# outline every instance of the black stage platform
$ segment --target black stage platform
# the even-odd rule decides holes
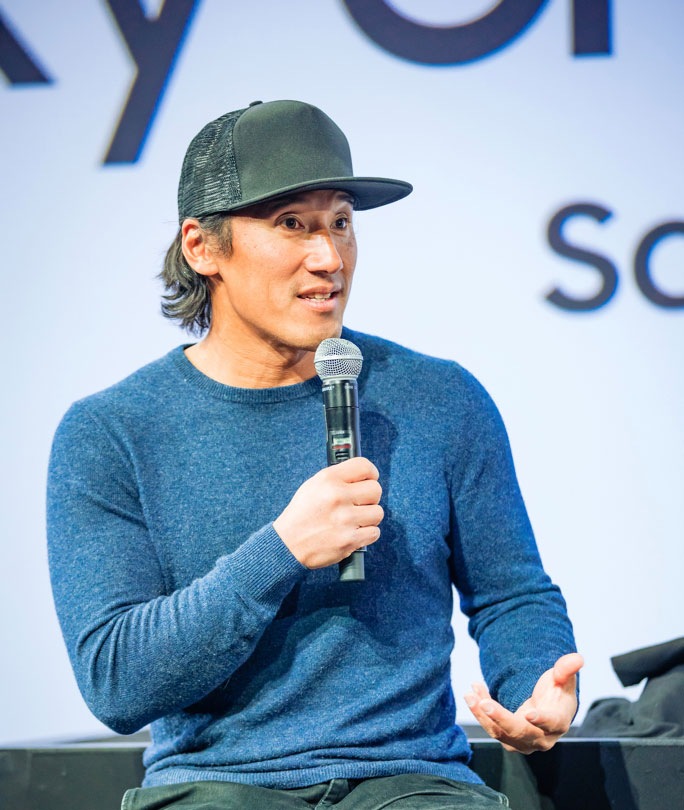
[[[473,738],[473,766],[487,784],[509,795],[512,810],[684,810],[684,739],[585,739],[566,737],[549,752],[524,756],[507,752],[495,741],[484,738]],[[5,810],[119,810],[122,796],[126,789],[140,784],[143,774],[141,758],[145,743],[142,734],[130,738],[118,737],[101,740],[16,747],[0,747],[0,809]]]

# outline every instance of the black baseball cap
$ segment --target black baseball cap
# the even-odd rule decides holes
[[[370,209],[394,202],[412,193],[412,184],[399,180],[377,177],[354,177],[348,142],[343,132],[328,116],[315,106],[300,101],[280,100],[264,103],[255,101],[246,108],[227,113],[206,125],[190,143],[183,162],[178,191],[179,220],[222,212],[230,212],[289,193],[319,189],[338,189],[349,192],[355,198],[355,209]]]

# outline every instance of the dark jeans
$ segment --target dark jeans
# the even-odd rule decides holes
[[[338,810],[472,810],[490,810],[509,806],[506,797],[486,787],[428,775],[407,774],[403,775],[362,780],[334,779],[328,782],[298,789],[278,790],[236,783],[207,781],[129,790],[124,796],[121,810],[259,810],[322,810],[329,807]]]

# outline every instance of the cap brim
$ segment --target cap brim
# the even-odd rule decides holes
[[[262,202],[298,192],[321,189],[337,189],[348,192],[355,198],[355,210],[367,210],[395,202],[409,195],[414,187],[408,182],[393,179],[370,177],[336,177],[322,179],[291,185],[241,202],[223,210],[227,212],[240,210]]]

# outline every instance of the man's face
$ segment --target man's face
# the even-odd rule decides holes
[[[229,256],[216,256],[217,273],[212,292],[212,330],[223,336],[236,352],[258,356],[261,349],[275,349],[279,352],[314,351],[323,338],[339,336],[344,312],[350,291],[357,253],[352,221],[352,201],[348,194],[334,190],[316,190],[254,206],[232,216],[232,251]]]

